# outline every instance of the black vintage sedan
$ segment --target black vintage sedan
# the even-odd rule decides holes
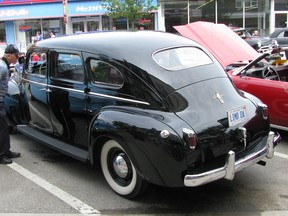
[[[170,187],[199,186],[222,178],[232,180],[236,172],[256,163],[265,164],[264,157],[271,158],[280,137],[270,130],[267,106],[250,94],[237,90],[222,67],[208,51],[195,42],[181,36],[162,32],[140,31],[138,32],[107,32],[73,35],[45,40],[38,42],[28,50],[23,69],[20,73],[20,81],[12,79],[10,85],[15,85],[5,101],[10,123],[16,125],[20,132],[42,143],[82,161],[100,165],[105,178],[112,189],[118,194],[127,198],[134,198],[143,193],[149,183]]]

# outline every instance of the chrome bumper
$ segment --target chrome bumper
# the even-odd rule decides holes
[[[233,151],[229,151],[227,157],[225,166],[217,169],[202,173],[193,175],[186,175],[184,179],[184,185],[187,186],[192,187],[201,185],[206,184],[213,181],[224,178],[224,179],[233,180],[235,173],[258,162],[262,159],[266,157],[268,158],[272,158],[274,154],[274,149],[277,144],[280,140],[280,135],[270,131],[268,135],[267,143],[265,147],[258,151],[245,157],[235,161],[235,154]]]

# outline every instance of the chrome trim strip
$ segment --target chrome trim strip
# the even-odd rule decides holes
[[[268,137],[266,145],[262,149],[239,160],[235,162],[235,154],[232,150],[228,153],[225,166],[223,167],[206,172],[198,174],[190,175],[186,175],[184,178],[184,185],[190,187],[198,186],[201,185],[224,178],[229,180],[233,180],[234,176],[235,173],[254,164],[258,162],[266,156],[268,158],[272,158],[273,156],[274,150],[274,146],[273,142],[274,138],[274,132],[270,131]]]
[[[281,126],[272,124],[270,124],[271,127],[277,129],[288,131],[288,127]]]
[[[22,80],[24,80],[26,82],[36,84],[42,86],[47,86],[47,84],[46,83],[42,83],[33,81],[26,79],[22,78]]]
[[[132,99],[122,98],[114,96],[101,94],[99,93],[89,92],[88,94],[101,97],[107,98],[114,99],[127,102],[137,103],[139,104],[150,105],[150,103],[142,101],[134,100]]]
[[[148,105],[149,107],[150,103],[142,101],[141,101],[130,99],[119,97],[108,95],[98,93],[90,92],[89,91],[88,95],[96,96],[105,98],[114,99],[120,101],[135,103],[139,104]],[[26,79],[22,79],[25,81],[29,83],[33,83],[38,85],[45,86],[46,86],[48,90],[50,87],[53,88],[64,90],[66,90],[72,92],[84,93],[84,90],[79,90],[68,88],[63,87],[59,86],[52,85],[48,85],[44,83],[41,83],[33,81]]]

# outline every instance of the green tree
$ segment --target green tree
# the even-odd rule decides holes
[[[132,29],[134,29],[135,25],[135,21],[136,22],[146,17],[150,14],[152,10],[157,10],[159,6],[154,6],[153,4],[153,0],[105,0],[101,1],[104,2],[101,6],[105,7],[108,12],[108,16],[112,18],[126,18],[127,20],[127,27],[129,30],[129,22],[131,22]]]

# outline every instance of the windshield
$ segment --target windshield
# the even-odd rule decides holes
[[[170,70],[179,70],[187,68],[205,65],[212,63],[212,59],[202,50],[198,48],[194,47],[176,47],[178,48],[173,48],[159,51],[155,53],[154,53],[153,57],[156,62],[162,67],[165,69]]]

